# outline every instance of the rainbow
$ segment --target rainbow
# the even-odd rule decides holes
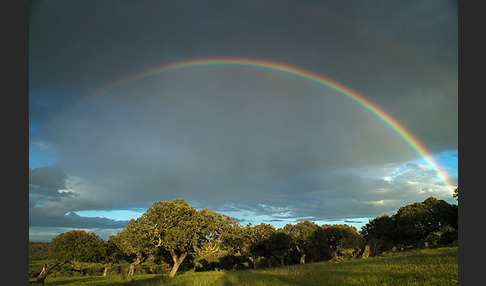
[[[426,161],[431,166],[450,193],[452,194],[454,189],[454,185],[440,169],[438,164],[432,158],[424,145],[395,119],[373,103],[361,95],[339,83],[325,77],[297,67],[270,61],[257,59],[237,58],[230,57],[226,58],[212,58],[181,61],[170,64],[160,66],[125,78],[102,88],[85,98],[70,109],[71,110],[78,107],[84,103],[102,95],[109,91],[123,86],[134,81],[158,74],[191,68],[214,67],[242,67],[257,68],[287,74],[310,81],[335,91],[363,107],[387,125],[407,143],[412,149],[416,153]]]

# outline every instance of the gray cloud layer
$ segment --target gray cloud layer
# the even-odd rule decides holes
[[[78,217],[74,212],[80,210],[146,207],[155,200],[170,200],[181,197],[201,207],[222,210],[238,209],[253,214],[266,214],[273,220],[306,218],[329,219],[373,217],[429,196],[448,197],[434,173],[420,165],[406,163],[417,158],[416,153],[390,128],[356,103],[329,89],[308,81],[280,73],[250,68],[204,68],[180,70],[134,81],[81,104],[82,99],[110,83],[151,68],[181,60],[223,56],[265,59],[296,66],[333,79],[358,92],[393,116],[433,153],[457,149],[457,6],[444,1],[307,1],[303,3],[291,1],[147,1],[142,4],[128,1],[52,1],[31,3],[29,19],[29,104],[31,163],[29,174],[30,223],[33,229],[54,227],[119,228],[126,222]],[[56,165],[38,167],[37,154],[49,154]]]
[[[87,205],[89,210],[97,205],[85,201],[75,189],[76,186],[69,186],[69,178],[61,168],[54,165],[44,167],[29,169],[29,225],[37,227],[54,227],[77,228],[89,228],[118,229],[126,226],[127,221],[117,221],[104,218],[88,218],[79,216],[72,211],[85,209]]]

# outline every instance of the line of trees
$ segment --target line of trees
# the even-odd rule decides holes
[[[418,202],[399,208],[397,212],[392,216],[384,215],[371,220],[361,229],[360,233],[370,247],[371,251],[375,254],[385,251],[416,247],[432,247],[457,243],[458,239],[458,205],[450,204],[442,200],[431,197],[422,202]]]
[[[225,269],[229,270],[266,267],[332,260],[339,260],[366,257],[390,250],[395,251],[412,247],[432,247],[457,243],[458,235],[458,206],[433,198],[428,198],[424,202],[416,203],[402,207],[392,216],[384,215],[371,220],[358,232],[355,227],[347,225],[318,225],[313,222],[303,221],[277,229],[270,224],[248,225],[242,226],[232,217],[206,209],[197,210],[182,199],[155,202],[140,218],[130,220],[126,228],[105,241],[95,234],[81,230],[75,230],[59,234],[48,244],[53,262],[45,265],[37,278],[37,282],[43,282],[51,270],[59,266],[70,266],[73,270],[83,272],[88,263],[97,263],[103,266],[103,277],[115,265],[128,264],[127,276],[132,277],[137,267],[148,260],[161,264],[165,263],[170,267],[169,276],[173,277],[181,267],[198,271],[217,269]]]

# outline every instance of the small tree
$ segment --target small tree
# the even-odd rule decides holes
[[[374,243],[376,247],[371,247],[372,251],[385,250],[392,248],[397,248],[425,246],[438,242],[445,244],[457,242],[458,232],[458,206],[446,202],[429,196],[424,202],[418,202],[398,208],[397,213],[390,217],[386,215],[372,219],[369,223],[362,227],[361,232],[364,236],[368,244]]]
[[[457,230],[457,206],[429,196],[424,202],[418,202],[399,208],[396,214],[392,217],[395,222],[396,237],[394,237],[395,242],[408,245],[419,246],[423,245],[426,240],[428,235],[435,232],[442,232],[447,226]]]
[[[245,239],[244,240],[244,252],[248,253],[251,255],[253,262],[253,268],[257,270],[259,263],[259,256],[265,256],[267,250],[266,243],[270,236],[277,231],[273,226],[269,224],[261,223],[261,224],[253,226],[249,223],[245,228],[243,234]]]
[[[328,245],[327,238],[323,229],[316,224],[312,222],[306,221],[302,221],[294,225],[290,224],[284,225],[283,232],[289,235],[292,240],[293,247],[300,253],[300,264],[306,264],[306,257],[312,256],[312,260],[317,261],[321,261],[326,259],[328,255]]]
[[[52,239],[50,250],[55,258],[55,263],[49,265],[45,264],[37,279],[37,282],[42,283],[53,268],[61,265],[68,264],[74,269],[79,271],[83,270],[80,263],[87,262],[102,262],[106,259],[107,251],[107,247],[106,242],[94,233],[83,230],[75,230],[62,233]]]
[[[147,257],[152,247],[148,235],[148,228],[142,224],[140,218],[136,219],[131,219],[128,224],[127,227],[120,232],[115,235],[117,236],[110,236],[110,241],[124,254],[123,258],[130,264],[128,274],[131,278],[134,274],[135,266],[141,264]]]
[[[331,225],[327,224],[322,226],[326,235],[333,258],[335,260],[346,258],[355,257],[362,251],[362,243],[361,238],[357,232],[356,228],[345,224],[341,224]]]
[[[283,266],[285,257],[289,252],[293,245],[291,237],[287,234],[280,230],[278,230],[271,234],[267,239],[262,241],[264,248],[263,255],[267,260],[269,268],[272,266],[272,258],[274,258]]]
[[[107,274],[108,270],[114,265],[112,264],[118,263],[121,261],[126,260],[126,255],[119,249],[117,245],[112,239],[112,235],[109,240],[105,242],[106,244],[106,255],[103,260],[104,265],[105,263],[103,274],[104,278]]]
[[[394,228],[395,230],[394,221],[392,218],[385,214],[385,215],[372,219],[365,225],[361,228],[360,232],[363,236],[366,244],[364,256],[365,258],[372,254],[374,255],[379,253],[392,247],[393,245],[392,237],[394,236]]]

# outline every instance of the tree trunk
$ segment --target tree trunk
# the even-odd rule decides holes
[[[305,258],[306,256],[304,251],[297,246],[296,248],[301,255],[300,260],[300,264],[305,264]]]
[[[179,267],[182,263],[185,258],[186,258],[187,254],[188,253],[184,253],[179,256],[172,250],[170,250],[170,253],[174,262],[174,264],[169,274],[170,279],[171,278],[174,277]]]
[[[338,252],[336,250],[332,250],[331,256],[332,254],[332,259],[337,261],[338,260],[339,260]]]
[[[370,245],[366,245],[365,248],[364,252],[362,256],[363,259],[365,259],[369,257],[371,252]]]
[[[137,255],[137,257],[136,261],[130,264],[129,268],[128,277],[133,277],[134,273],[135,264],[136,265],[137,265],[141,263],[142,262],[141,260],[141,256],[139,255]]]
[[[258,255],[254,254],[252,254],[253,266],[254,269],[257,269],[258,267]]]
[[[107,276],[107,272],[112,266],[110,263],[109,265],[105,265],[105,267],[103,273],[103,277],[106,277]]]
[[[36,283],[44,283],[45,280],[50,271],[55,267],[60,265],[60,263],[55,263],[50,265],[44,264],[42,270],[38,276],[36,280]]]
[[[353,258],[355,258],[360,254],[362,249],[358,247],[354,254],[353,253]]]
[[[306,257],[305,253],[302,252],[301,255],[300,260],[300,264],[305,264],[305,257]]]
[[[131,263],[129,267],[128,276],[129,277],[133,277],[134,273],[134,267],[135,267],[134,263]]]

